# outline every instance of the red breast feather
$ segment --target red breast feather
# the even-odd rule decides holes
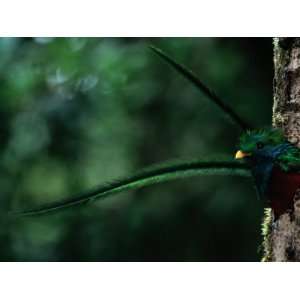
[[[272,208],[274,212],[275,220],[282,214],[289,210],[293,210],[294,198],[296,192],[300,187],[300,173],[292,172],[286,172],[282,171],[279,167],[274,166],[271,175],[269,187],[267,193],[267,197],[270,202]]]

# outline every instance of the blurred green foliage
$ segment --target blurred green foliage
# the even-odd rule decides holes
[[[239,130],[213,105],[190,84],[150,51],[148,45],[153,44],[163,49],[172,56],[192,69],[247,120],[258,126],[271,124],[272,88],[272,39],[225,38],[0,38],[0,158],[1,175],[0,179],[2,219],[0,233],[0,260],[6,261],[259,261],[258,247],[261,241],[260,228],[264,204],[258,201],[251,180],[235,177],[201,177],[173,182],[122,194],[101,201],[40,217],[13,219],[5,218],[7,211],[30,207],[78,193],[95,186],[126,175],[151,164],[178,158],[232,157],[238,140]]]

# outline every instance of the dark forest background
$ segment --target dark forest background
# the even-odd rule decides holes
[[[256,261],[260,259],[259,246],[261,242],[260,226],[263,215],[264,204],[257,199],[255,189],[249,179],[234,177],[198,177],[167,183],[117,195],[109,198],[48,215],[32,218],[7,219],[6,215],[8,211],[31,207],[81,192],[98,185],[134,172],[142,167],[172,159],[233,157],[240,131],[223,114],[189,83],[149,50],[147,45],[154,44],[191,68],[211,87],[246,119],[261,127],[271,124],[272,92],[272,40],[268,38],[6,38],[0,38],[0,192],[0,207],[2,215],[0,223],[0,261]]]

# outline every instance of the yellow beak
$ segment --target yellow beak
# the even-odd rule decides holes
[[[237,151],[235,155],[235,159],[242,159],[243,158],[252,155],[250,153],[246,153],[239,150],[240,151]]]

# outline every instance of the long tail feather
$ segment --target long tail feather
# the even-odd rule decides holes
[[[253,128],[248,124],[229,106],[223,101],[197,77],[197,75],[183,65],[177,62],[161,50],[153,46],[150,46],[150,49],[153,51],[165,61],[181,74],[189,81],[192,83],[211,100],[230,117],[233,122],[238,125],[241,129],[245,131]]]
[[[82,204],[92,200],[103,198],[123,191],[136,189],[176,179],[189,177],[199,175],[228,175],[251,176],[247,166],[237,161],[189,161],[155,166],[144,170],[132,176],[98,187],[83,194],[44,205],[37,208],[12,213],[13,215],[24,216],[38,215],[73,206],[73,205]]]

